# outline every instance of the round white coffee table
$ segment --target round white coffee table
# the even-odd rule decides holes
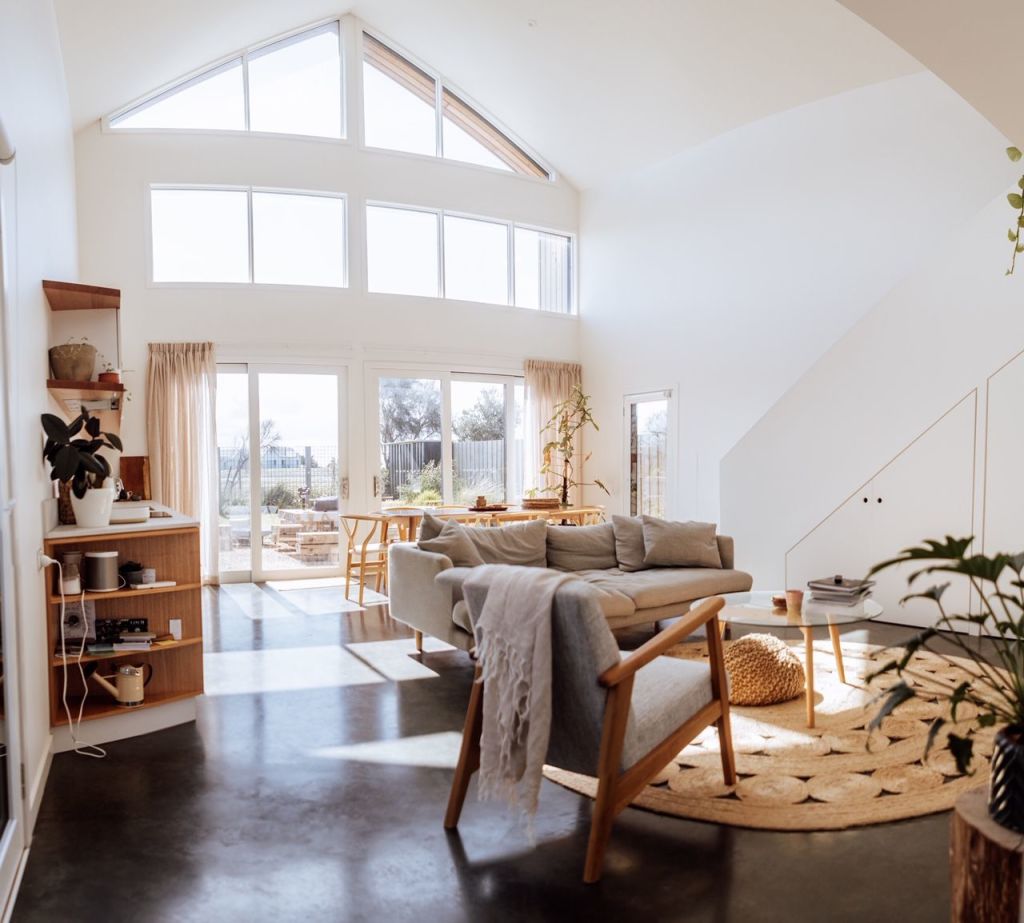
[[[726,604],[717,614],[723,630],[726,624],[738,624],[773,629],[796,628],[802,632],[805,643],[805,671],[807,727],[815,727],[814,707],[813,634],[814,628],[827,627],[831,638],[840,683],[846,682],[840,642],[839,626],[878,618],[884,611],[881,605],[872,599],[865,599],[852,606],[846,606],[811,600],[805,597],[801,611],[797,612],[775,606],[771,598],[784,592],[752,591],[754,592],[721,594]],[[698,600],[693,607],[704,601]]]

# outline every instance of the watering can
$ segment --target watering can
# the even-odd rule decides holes
[[[144,688],[152,678],[153,669],[151,664],[147,663],[139,666],[127,664],[120,666],[112,676],[104,677],[95,672],[92,677],[108,692],[113,696],[119,706],[129,707],[142,705],[144,700]],[[148,676],[144,675],[147,667],[149,671]],[[113,679],[114,683],[109,682]]]

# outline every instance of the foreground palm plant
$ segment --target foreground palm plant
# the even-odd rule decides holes
[[[918,633],[904,645],[904,655],[887,663],[867,679],[894,673],[900,680],[881,696],[882,706],[868,728],[874,730],[896,707],[921,693],[939,696],[949,703],[949,718],[937,717],[931,722],[925,752],[926,757],[944,726],[957,723],[957,712],[966,702],[976,707],[977,716],[966,733],[948,733],[948,746],[961,774],[968,771],[974,751],[974,735],[978,729],[1007,725],[1016,737],[1024,719],[1024,554],[968,555],[973,538],[947,538],[943,541],[927,540],[920,546],[906,549],[897,557],[874,566],[871,575],[896,565],[912,562],[933,562],[910,574],[908,586],[927,575],[944,574],[959,575],[967,579],[980,600],[981,611],[975,614],[948,612],[941,601],[949,581],[906,596],[901,602],[916,598],[934,600],[940,615],[934,625]],[[968,678],[956,684],[914,670],[913,657],[920,649],[929,651],[968,673]],[[956,629],[956,622],[984,626],[995,634],[990,639],[991,654],[985,654]],[[952,661],[948,646],[954,647],[958,660]]]

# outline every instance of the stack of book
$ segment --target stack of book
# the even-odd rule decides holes
[[[808,581],[811,601],[823,602],[832,605],[854,606],[868,597],[875,582],[864,579],[850,579],[837,576]]]

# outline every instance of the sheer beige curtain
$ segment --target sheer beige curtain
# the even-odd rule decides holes
[[[524,475],[526,489],[554,486],[558,480],[550,477],[546,482],[539,473],[543,463],[542,446],[548,440],[540,432],[553,415],[555,406],[569,397],[573,389],[582,379],[582,369],[580,364],[528,359],[525,363],[525,393],[526,423],[524,436],[526,465]],[[570,493],[570,503],[579,503],[578,490]],[[581,458],[582,446],[576,445],[576,459]],[[575,480],[582,480],[582,470],[578,468]],[[558,496],[553,491],[543,496]]]
[[[203,579],[216,579],[218,571],[217,523],[218,519],[215,409],[216,391],[216,363],[213,343],[150,343],[147,382],[147,434],[153,496],[155,500],[200,521],[201,562]]]

